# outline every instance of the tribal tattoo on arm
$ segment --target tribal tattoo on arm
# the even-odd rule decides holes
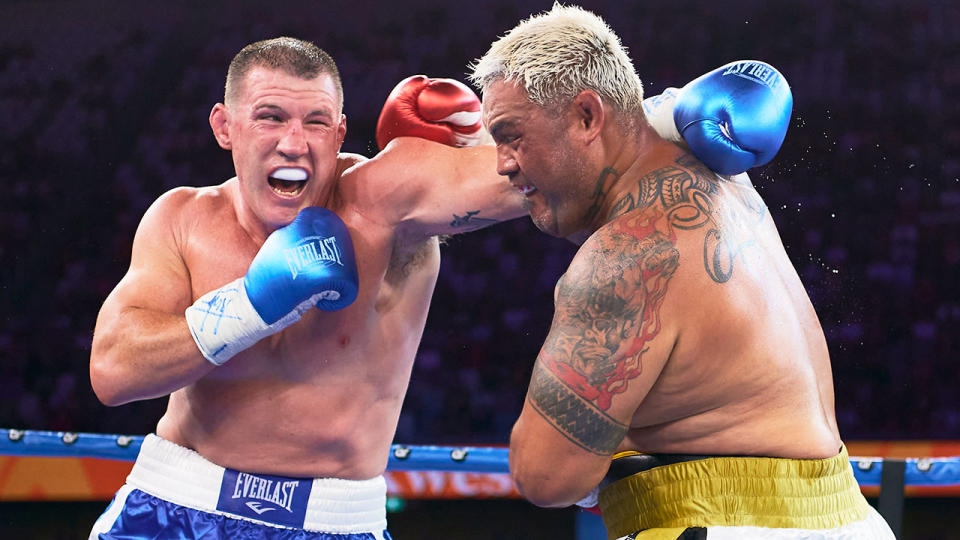
[[[578,257],[583,259],[570,269],[559,285],[556,310],[550,333],[537,360],[528,395],[531,404],[538,414],[574,443],[597,455],[609,455],[614,451],[626,432],[627,426],[608,414],[614,396],[625,391],[629,382],[642,374],[642,358],[650,343],[660,332],[660,309],[670,280],[679,265],[679,253],[675,247],[674,238],[657,230],[655,224],[663,216],[654,212],[645,212],[616,219],[587,242]]]

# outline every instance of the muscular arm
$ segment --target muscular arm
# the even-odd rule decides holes
[[[496,173],[495,147],[491,146],[456,148],[418,138],[402,137],[393,140],[375,157],[351,169],[345,174],[353,176],[343,189],[351,191],[364,208],[379,208],[384,215],[367,217],[394,220],[408,233],[424,236],[461,233],[479,229],[503,221],[526,215],[521,194],[505,179]]]
[[[179,252],[175,229],[175,216],[192,195],[187,190],[177,190],[166,194],[156,201],[146,213],[135,236],[129,270],[105,301],[98,316],[91,352],[90,371],[91,383],[96,394],[103,403],[111,406],[166,395],[198,379],[215,367],[200,354],[187,326],[183,311],[191,304],[190,277]]]
[[[672,347],[674,337],[661,332],[660,309],[668,284],[678,264],[678,253],[670,237],[656,230],[648,219],[636,212],[615,220],[593,235],[582,247],[556,289],[556,309],[550,331],[537,359],[523,410],[511,433],[510,470],[523,496],[541,506],[566,506],[579,500],[598,484],[609,467],[610,459],[625,435],[633,415],[660,373]]]

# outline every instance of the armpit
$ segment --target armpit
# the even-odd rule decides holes
[[[399,240],[395,242],[387,273],[387,279],[404,279],[421,267],[439,249],[439,241],[437,237],[429,237],[421,241]]]

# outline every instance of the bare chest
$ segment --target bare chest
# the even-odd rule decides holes
[[[261,377],[265,366],[269,365],[269,376],[292,380],[339,373],[348,378],[355,378],[357,373],[379,372],[386,374],[411,363],[423,328],[438,268],[438,256],[426,242],[418,246],[398,243],[393,229],[365,221],[361,216],[344,213],[342,217],[349,228],[358,267],[359,287],[357,299],[347,308],[337,311],[309,310],[299,322],[279,333],[264,339],[230,361],[230,370],[218,370],[218,375],[231,378]],[[183,250],[186,265],[190,272],[193,299],[244,275],[260,248],[238,224],[222,223],[216,227],[202,227],[188,232]],[[389,363],[394,367],[384,370],[369,370],[369,363],[378,361]]]

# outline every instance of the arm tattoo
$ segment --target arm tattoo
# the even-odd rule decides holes
[[[599,455],[609,455],[613,453],[623,438],[627,430],[627,426],[611,418],[574,392],[552,373],[541,366],[539,362],[535,365],[528,393],[531,405],[543,418],[568,439],[582,448]]]
[[[679,265],[679,253],[674,244],[675,238],[663,234],[655,228],[663,213],[645,212],[626,216],[611,223],[609,232],[593,237],[592,254],[585,271],[567,274],[561,283],[553,326],[536,366],[542,371],[536,384],[531,383],[530,400],[536,410],[562,433],[581,446],[597,453],[609,452],[610,439],[622,440],[623,432],[613,437],[614,427],[625,430],[625,426],[606,415],[616,394],[626,391],[628,382],[642,373],[642,357],[661,330],[660,310],[670,280]],[[548,384],[543,373],[549,374],[556,382]]]
[[[450,223],[450,227],[463,229],[461,232],[468,232],[477,230],[497,223],[497,220],[493,219],[476,217],[480,210],[475,211],[468,211],[462,216],[458,216],[457,214],[453,214],[453,219]]]
[[[703,267],[713,282],[724,283],[731,278],[735,262],[745,248],[756,243],[754,231],[766,215],[766,207],[752,186],[717,176],[690,156],[683,156],[673,164],[651,171],[639,180],[637,189],[623,194],[608,207],[607,224],[584,245],[589,262],[576,272],[569,272],[559,284],[556,311],[551,331],[535,366],[528,397],[535,410],[568,439],[590,451],[604,456],[613,452],[629,428],[608,414],[614,396],[627,390],[628,383],[642,374],[642,358],[661,329],[661,309],[670,281],[679,266],[678,231],[703,231]],[[587,217],[598,216],[619,173],[608,166],[598,178]]]

